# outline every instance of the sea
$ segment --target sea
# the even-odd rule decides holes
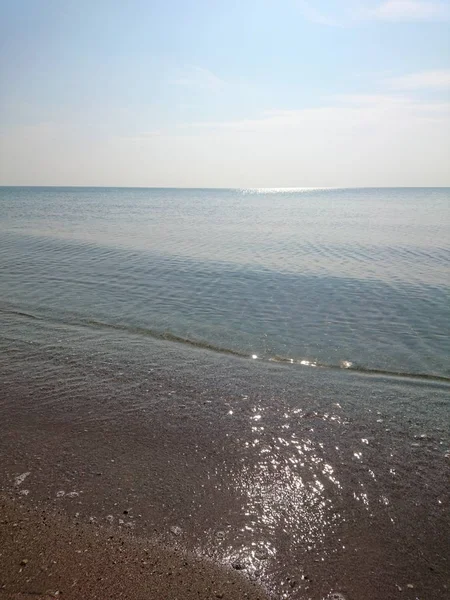
[[[271,188],[225,189],[2,187],[0,193],[0,418],[5,432],[0,473],[5,489],[14,470],[42,473],[33,498],[43,500],[57,493],[58,477],[72,477],[74,487],[85,489],[85,514],[114,515],[114,503],[133,503],[143,520],[134,524],[142,536],[150,531],[241,571],[281,598],[371,598],[440,599],[449,594],[448,539],[450,533],[448,504],[450,353],[450,188]],[[104,475],[101,487],[80,475],[87,453]]]

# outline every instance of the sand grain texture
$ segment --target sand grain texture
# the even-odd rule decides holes
[[[262,600],[267,598],[264,592],[254,584],[246,580],[236,571],[226,569],[212,563],[154,543],[150,543],[104,528],[72,522],[63,515],[53,515],[45,511],[33,511],[6,497],[0,499],[0,600],[49,600],[56,597],[66,600],[97,600],[116,599],[145,600],[157,599],[172,600],[196,600],[220,598],[232,600]]]

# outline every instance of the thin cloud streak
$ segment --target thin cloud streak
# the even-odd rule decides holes
[[[343,25],[343,21],[333,16],[325,14],[316,8],[311,2],[300,0],[298,4],[302,13],[306,20],[316,24],[333,27],[338,27]]]
[[[450,69],[442,69],[438,70],[432,70],[409,74],[397,77],[393,77],[386,80],[386,83],[390,88],[400,90],[445,90],[450,88]]]
[[[319,108],[308,108],[297,110],[272,110],[264,111],[259,117],[238,120],[188,123],[179,126],[179,130],[254,132],[267,132],[277,130],[310,128],[313,123],[317,124],[321,129],[330,126],[339,131],[350,132],[356,128],[370,126],[379,121],[385,125],[389,122],[393,123],[400,122],[405,123],[409,120],[431,120],[442,119],[448,127],[448,118],[450,114],[450,103],[419,103],[408,97],[381,95],[355,95],[337,97],[337,104]]]
[[[332,27],[343,27],[360,24],[366,21],[404,22],[425,21],[445,21],[450,19],[450,7],[442,2],[418,0],[387,0],[371,7],[367,3],[355,2],[350,2],[337,14],[331,14],[317,8],[317,4],[307,0],[300,0],[298,5],[305,19],[316,24]]]
[[[418,0],[388,0],[369,12],[368,16],[378,20],[398,22],[411,21],[428,21],[444,19],[448,19],[450,15],[449,8],[444,3]]]

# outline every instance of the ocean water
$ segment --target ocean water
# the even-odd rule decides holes
[[[0,309],[6,322],[19,314],[67,326],[78,324],[94,330],[111,327],[267,360],[282,360],[302,366],[319,366],[449,378],[449,284],[450,230],[449,189],[247,189],[220,190],[59,188],[1,188],[0,193],[0,259],[2,295]]]
[[[113,522],[122,528],[126,508],[131,530],[141,537],[159,535],[196,553],[239,568],[281,599],[446,600],[450,584],[448,462],[450,456],[449,275],[450,238],[449,189],[362,189],[216,190],[77,188],[0,188],[0,490],[21,494],[14,477],[29,472],[21,501],[50,503],[81,519]]]

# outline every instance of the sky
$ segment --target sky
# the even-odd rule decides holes
[[[185,187],[450,186],[450,0],[127,0],[17,0],[0,3],[0,185],[59,185]]]

